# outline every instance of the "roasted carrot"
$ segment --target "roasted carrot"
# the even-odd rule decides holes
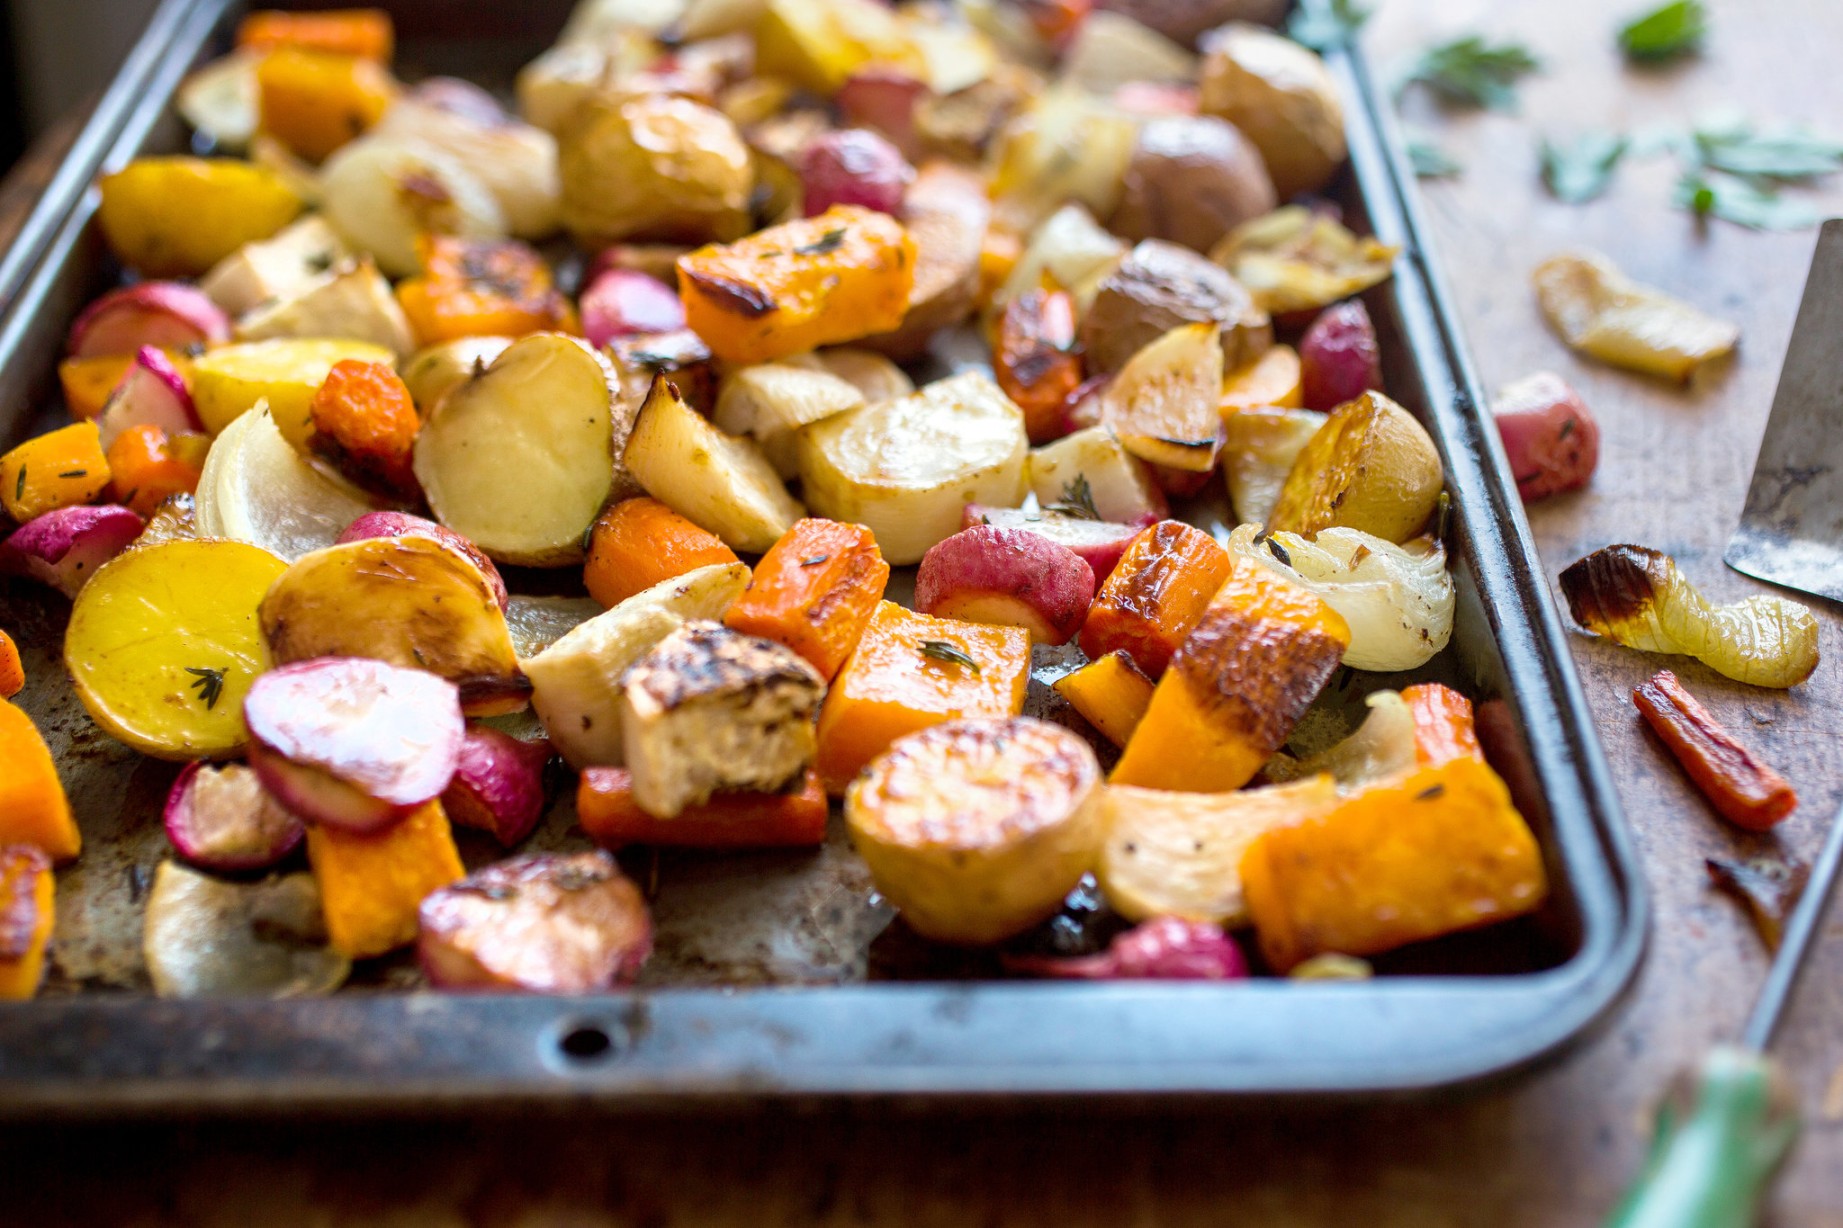
[[[266,54],[257,67],[259,128],[301,157],[317,163],[379,122],[394,99],[398,88],[387,70],[374,60],[317,50],[283,47]]]
[[[739,562],[738,557],[721,539],[649,496],[623,500],[604,510],[591,530],[584,580],[591,597],[608,609],[652,586],[704,566]]]
[[[0,458],[0,506],[20,524],[48,511],[95,502],[110,487],[110,472],[95,423],[81,422],[27,440]]]
[[[287,47],[356,57],[388,64],[394,51],[394,32],[390,15],[380,8],[363,8],[314,12],[258,11],[246,15],[238,26],[236,40],[238,47],[265,50]]]
[[[54,883],[51,861],[41,849],[28,845],[0,846],[0,1001],[32,999],[42,979],[45,954],[54,924]]]
[[[24,687],[25,675],[20,653],[15,642],[4,630],[0,628],[0,699],[10,699],[18,694]]]
[[[583,830],[596,844],[614,851],[632,844],[687,848],[735,850],[757,848],[817,846],[825,841],[829,809],[826,795],[815,772],[808,770],[798,788],[782,793],[733,792],[716,794],[706,803],[689,806],[673,819],[658,819],[646,813],[634,801],[631,772],[624,768],[590,767],[580,777],[577,806]]]
[[[1302,405],[1302,367],[1297,351],[1287,345],[1274,345],[1258,358],[1226,374],[1220,404],[1223,416],[1249,409],[1268,407],[1298,408]]]
[[[1134,538],[1096,595],[1079,637],[1084,652],[1093,660],[1115,650],[1124,650],[1149,677],[1159,677],[1231,571],[1230,557],[1207,533],[1177,521],[1165,520],[1146,529]]]
[[[82,841],[49,749],[26,712],[10,703],[0,702],[0,844],[30,844],[42,849],[56,861],[66,861],[78,856]]]
[[[421,423],[407,387],[388,363],[346,359],[334,364],[309,406],[313,428],[309,445],[360,485],[385,495],[414,498],[420,491],[411,465],[413,446]]]
[[[796,522],[761,559],[748,586],[724,617],[725,624],[734,630],[780,642],[801,655],[829,681],[850,656],[883,595],[890,572],[872,532],[863,526],[809,517]]]
[[[548,264],[534,248],[516,241],[425,235],[418,242],[424,273],[403,282],[396,291],[399,303],[423,346],[469,336],[521,336],[542,330],[580,331],[575,311],[554,284]]]
[[[383,832],[361,834],[322,825],[310,825],[307,835],[307,857],[320,889],[330,946],[353,959],[380,955],[413,941],[417,935],[419,905],[429,893],[463,878],[465,871],[454,843],[451,826],[439,801],[431,801]]]
[[[1033,443],[1047,442],[1064,434],[1064,406],[1083,379],[1083,363],[1075,345],[1077,322],[1074,300],[1065,290],[1037,289],[1021,295],[1006,304],[999,319],[992,360],[1000,388],[1024,411],[1026,430]]]
[[[1642,716],[1700,790],[1722,816],[1738,826],[1755,831],[1766,831],[1790,815],[1798,804],[1794,789],[1784,778],[1726,731],[1696,698],[1685,689],[1672,671],[1663,670],[1633,690],[1633,700]]]
[[[1115,650],[1056,681],[1052,688],[1067,700],[1092,725],[1117,746],[1125,746],[1145,714],[1154,693],[1154,684],[1123,650]]]
[[[160,427],[145,423],[124,430],[110,446],[107,456],[111,479],[109,499],[129,507],[144,518],[149,517],[164,499],[176,493],[192,494],[196,490],[210,442],[208,435],[186,432],[170,438]]]
[[[1413,719],[1416,760],[1422,766],[1436,766],[1459,757],[1483,758],[1477,733],[1471,700],[1452,689],[1436,683],[1406,687],[1400,693]]]

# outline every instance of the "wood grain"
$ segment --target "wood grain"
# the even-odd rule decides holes
[[[1707,888],[1702,857],[1811,852],[1843,794],[1843,683],[1831,661],[1791,694],[1741,688],[1683,660],[1646,658],[1581,636],[1575,654],[1647,866],[1655,909],[1652,951],[1634,996],[1598,1036],[1552,1066],[1498,1088],[1433,1103],[1305,1112],[1265,1108],[1212,1116],[1001,1115],[977,1120],[773,1112],[755,1118],[682,1121],[542,1118],[423,1122],[121,1126],[0,1131],[10,1177],[0,1219],[19,1223],[550,1225],[1225,1225],[1453,1228],[1592,1224],[1605,1215],[1642,1156],[1648,1111],[1674,1071],[1737,1030],[1766,966],[1759,943],[1733,906]],[[1443,115],[1412,97],[1407,110],[1466,165],[1463,177],[1425,189],[1435,233],[1482,374],[1493,388],[1536,368],[1555,368],[1585,395],[1604,428],[1602,469],[1590,490],[1530,509],[1549,576],[1589,549],[1627,539],[1667,550],[1716,598],[1763,590],[1719,561],[1738,515],[1815,236],[1700,228],[1668,206],[1673,171],[1666,159],[1628,163],[1607,198],[1580,208],[1549,201],[1537,186],[1535,136],[1681,123],[1705,108],[1741,102],[1762,118],[1796,119],[1834,130],[1843,111],[1843,7],[1832,0],[1716,0],[1708,56],[1668,71],[1625,72],[1613,49],[1614,13],[1597,0],[1511,5],[1480,0],[1387,0],[1366,39],[1385,65],[1438,38],[1478,29],[1527,41],[1547,67],[1524,88],[1520,114]],[[1526,276],[1540,258],[1568,246],[1598,247],[1634,274],[1743,325],[1741,355],[1683,391],[1574,360],[1539,321]],[[1777,836],[1749,837],[1722,826],[1644,731],[1629,702],[1629,689],[1664,663],[1798,786],[1804,805]],[[1806,1106],[1807,1134],[1776,1195],[1774,1228],[1843,1226],[1843,914],[1836,918],[1781,1044]],[[1824,649],[1839,651],[1837,610],[1822,609]]]

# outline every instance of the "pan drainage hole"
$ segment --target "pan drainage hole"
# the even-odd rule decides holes
[[[589,1022],[574,1022],[564,1024],[557,1037],[557,1049],[567,1062],[582,1065],[596,1064],[612,1056],[615,1048],[614,1040],[607,1029],[600,1024]]]

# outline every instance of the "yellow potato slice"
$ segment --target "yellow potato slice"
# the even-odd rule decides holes
[[[1269,517],[1268,529],[1311,535],[1330,527],[1354,528],[1398,544],[1417,533],[1434,511],[1443,487],[1443,471],[1437,449],[1421,424],[1402,407],[1380,393],[1370,392],[1333,410],[1296,457]]]
[[[311,428],[310,407],[312,398],[335,363],[347,359],[392,364],[396,355],[384,347],[359,341],[315,338],[255,341],[218,347],[194,362],[192,387],[195,404],[206,428],[215,436],[264,398],[283,436],[298,450],[305,452]]]

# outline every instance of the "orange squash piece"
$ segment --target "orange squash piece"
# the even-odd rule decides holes
[[[631,772],[626,768],[590,767],[583,772],[578,787],[577,810],[584,833],[600,847],[616,850],[635,844],[670,847],[729,850],[817,846],[825,841],[829,811],[828,799],[816,773],[809,769],[796,788],[783,793],[721,792],[706,802],[689,806],[670,820],[651,817],[634,802]]]
[[[1115,650],[1124,650],[1149,677],[1160,677],[1231,571],[1230,555],[1205,532],[1177,521],[1165,520],[1149,527],[1134,538],[1096,595],[1080,634],[1081,649],[1094,661]]]
[[[396,97],[397,87],[389,72],[373,59],[284,46],[265,55],[257,67],[259,128],[300,157],[317,163],[376,124]]]
[[[972,624],[915,613],[891,602],[881,602],[873,613],[856,648],[830,688],[818,719],[817,769],[829,792],[837,794],[872,760],[901,736],[961,717],[1010,717],[1021,712],[1029,675],[1030,639],[1022,628]],[[972,666],[951,658],[964,653]]]
[[[583,579],[591,597],[607,609],[652,586],[708,565],[738,563],[738,556],[721,539],[649,496],[623,500],[604,510],[592,528]]]
[[[1547,894],[1546,874],[1535,838],[1512,804],[1503,781],[1480,758],[1460,757],[1366,789],[1324,815],[1265,832],[1245,852],[1240,870],[1248,908],[1268,963],[1282,973],[1314,955],[1325,953],[1366,956],[1436,936],[1498,922],[1537,909]]]
[[[841,204],[820,215],[771,227],[731,244],[707,245],[680,258],[676,267],[688,324],[719,358],[742,365],[763,362],[896,329],[906,314],[915,274],[916,251],[913,239],[898,221],[878,211]]]
[[[725,615],[724,623],[733,630],[776,641],[798,652],[830,682],[852,653],[883,596],[890,572],[870,528],[815,517],[797,521],[761,559],[747,588]]]
[[[30,439],[0,457],[0,506],[20,524],[48,511],[91,503],[103,496],[110,484],[110,470],[100,442],[99,430],[94,422],[80,422]]]
[[[41,983],[46,952],[55,921],[55,884],[50,860],[42,850],[29,845],[0,846],[0,1001],[22,1001],[34,997]]]
[[[1271,347],[1259,357],[1229,372],[1225,377],[1220,405],[1224,417],[1243,410],[1266,407],[1298,408],[1302,406],[1302,367],[1297,351],[1288,345],[1278,344]]]
[[[1476,729],[1472,702],[1469,698],[1441,684],[1431,683],[1406,687],[1400,693],[1413,719],[1416,761],[1422,767],[1438,766],[1460,757],[1484,758]]]
[[[109,499],[130,508],[145,519],[151,516],[164,499],[178,493],[195,493],[210,444],[210,436],[186,431],[170,438],[158,425],[142,424],[123,430],[109,447],[107,457],[111,478]]]
[[[421,491],[412,468],[412,454],[422,422],[407,387],[389,363],[344,359],[335,363],[309,404],[313,431],[309,438],[311,450],[328,460],[359,485],[378,494],[414,499]]]
[[[1064,698],[1091,724],[1117,746],[1125,746],[1145,714],[1154,693],[1154,683],[1135,664],[1126,651],[1114,650],[1056,681],[1052,688]]]
[[[50,751],[28,715],[12,703],[0,703],[0,844],[33,844],[61,863],[75,858],[81,850],[81,838]]]
[[[425,234],[418,242],[424,273],[401,283],[395,294],[421,345],[474,336],[518,337],[542,330],[579,332],[579,322],[573,307],[555,286],[549,266],[536,250],[522,242]]]
[[[418,932],[418,908],[427,894],[460,880],[465,874],[445,812],[438,801],[431,801],[381,833],[361,834],[322,825],[309,825],[306,851],[319,888],[331,946],[354,960],[380,955],[414,941]]]
[[[1335,670],[1350,639],[1344,619],[1307,589],[1257,565],[1236,566],[1158,683],[1147,710],[1109,779],[1114,783],[1193,792],[1227,791],[1245,785],[1280,746]]]
[[[136,356],[130,353],[64,359],[58,366],[60,384],[70,416],[80,421],[90,420],[101,414],[110,395],[127,374]],[[163,350],[166,356],[180,372],[189,389],[191,385],[192,360],[184,350]]]
[[[1027,434],[1033,443],[1049,442],[1067,433],[1063,423],[1065,403],[1083,381],[1082,357],[1076,347],[1077,311],[1073,297],[1060,289],[1037,288],[1019,296],[1004,306],[999,318],[992,362],[1000,388],[1024,412]]]
[[[21,656],[16,643],[4,630],[0,628],[0,699],[10,699],[18,694],[24,687],[25,675]]]
[[[237,47],[261,50],[272,50],[285,47],[355,57],[388,64],[394,52],[394,28],[389,14],[377,7],[314,12],[258,11],[247,14],[239,24],[236,37]]]

